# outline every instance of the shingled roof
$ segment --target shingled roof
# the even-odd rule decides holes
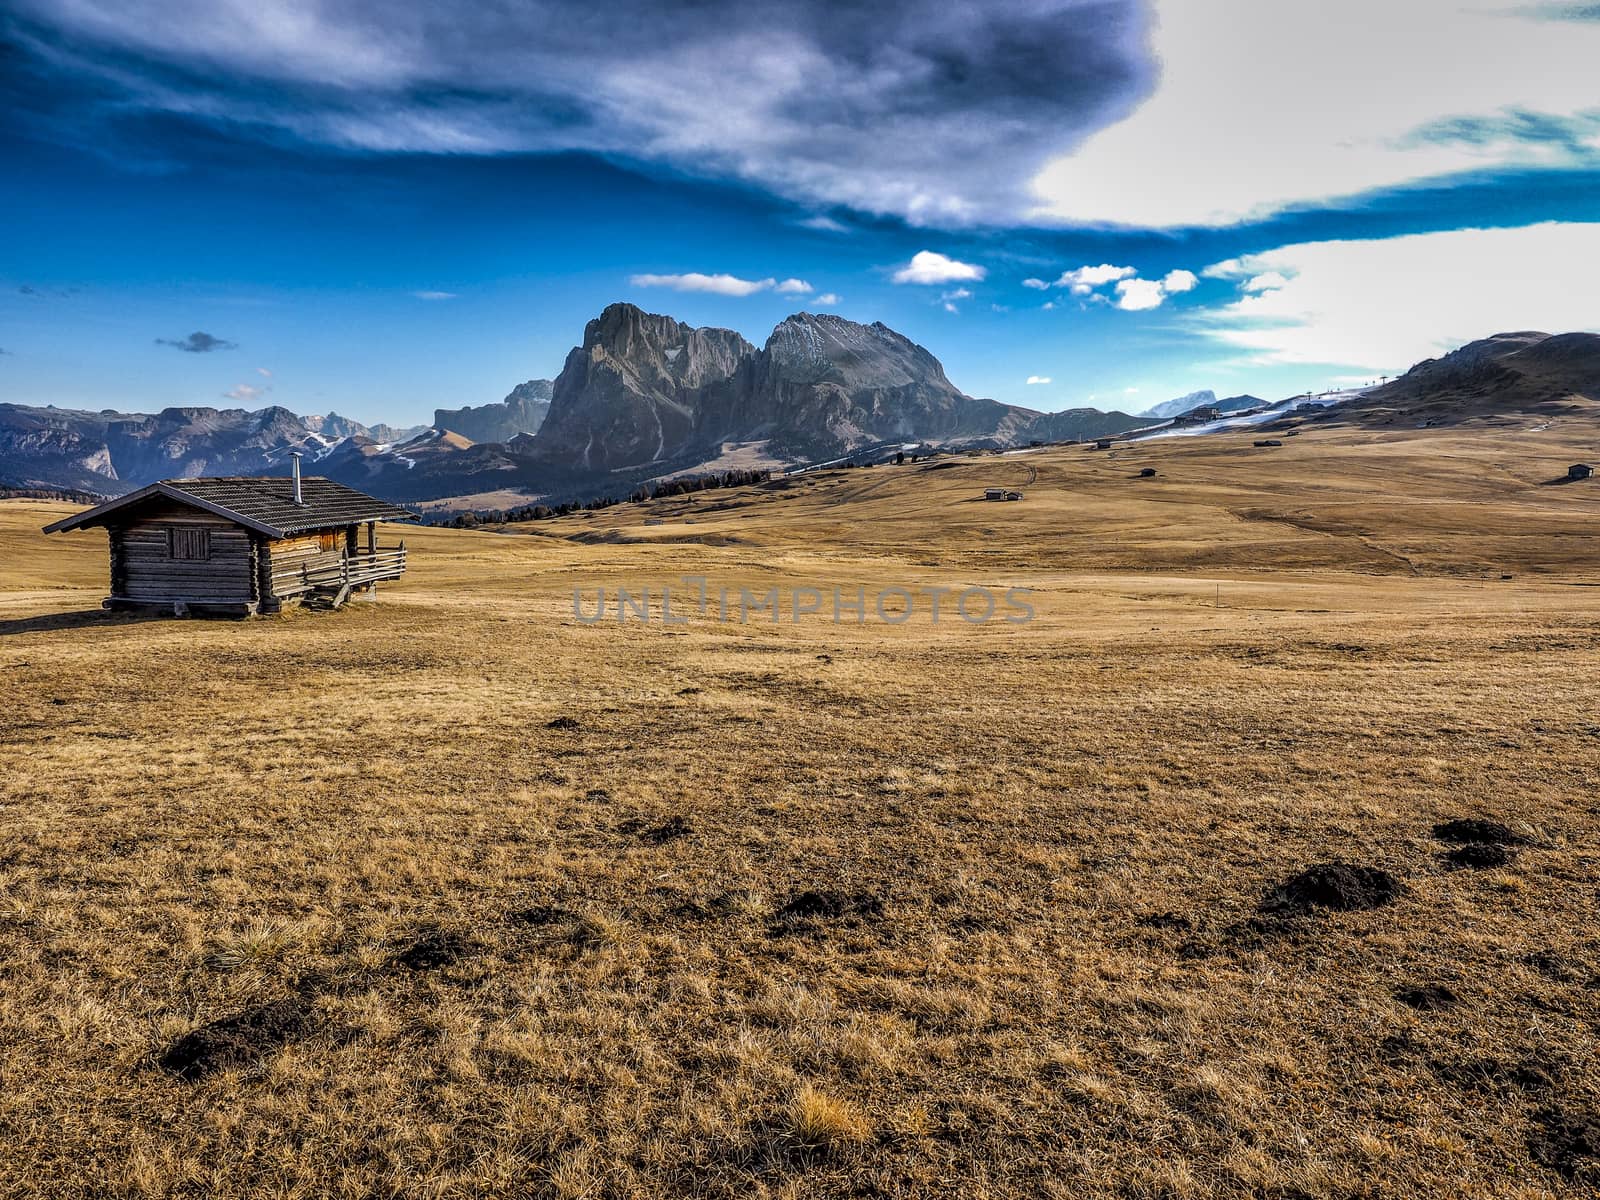
[[[322,477],[307,477],[302,480],[302,504],[295,504],[293,479],[280,477],[185,478],[161,481],[46,527],[45,532],[50,533],[112,523],[115,513],[158,496],[195,506],[274,539],[312,531],[376,521],[403,521],[416,519],[411,512]]]

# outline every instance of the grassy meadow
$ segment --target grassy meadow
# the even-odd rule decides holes
[[[104,615],[104,534],[40,535],[70,505],[0,501],[0,1197],[1157,1197],[1560,1196],[1600,1187],[1600,855],[1593,834],[1600,766],[1600,483],[1550,485],[1584,449],[1560,427],[1530,432],[1307,433],[1266,450],[1240,435],[842,471],[483,532],[405,529],[413,570],[371,604],[238,622]],[[688,574],[734,588],[1029,588],[1033,622],[783,620],[584,623],[597,587],[659,588]],[[1288,909],[1264,900],[1304,867],[1338,861],[1387,871],[1399,894],[1370,910]],[[1459,817],[1504,823],[1513,838],[1501,861],[1467,862],[1432,827]],[[984,486],[1021,487],[1022,503],[983,503]]]

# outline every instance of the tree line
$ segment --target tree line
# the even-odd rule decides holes
[[[728,470],[701,475],[678,477],[638,486],[625,498],[610,496],[581,501],[571,501],[550,505],[539,503],[490,512],[467,512],[459,514],[442,523],[445,528],[468,529],[549,519],[583,511],[596,511],[622,503],[642,503],[652,499],[678,496],[715,489],[745,487],[768,482],[772,476],[771,470]]]

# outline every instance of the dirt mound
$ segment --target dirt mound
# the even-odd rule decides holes
[[[441,928],[432,928],[423,931],[393,957],[393,961],[398,965],[414,971],[433,970],[452,965],[468,955],[473,948],[471,940],[457,931]]]
[[[1510,863],[1517,853],[1501,845],[1481,843],[1469,843],[1457,847],[1445,856],[1446,862],[1451,866],[1457,868],[1479,869],[1503,867]]]
[[[1567,1068],[1563,1061],[1536,1057],[1507,1060],[1489,1057],[1450,1060],[1430,1059],[1427,1065],[1430,1071],[1441,1080],[1458,1087],[1486,1091],[1518,1091],[1528,1094],[1548,1093],[1558,1085]]]
[[[158,1059],[160,1067],[186,1080],[198,1080],[217,1072],[247,1065],[304,1034],[310,1028],[313,1010],[310,998],[296,995],[275,1001],[208,1023],[184,1035],[167,1048]]]
[[[1553,1169],[1569,1180],[1581,1178],[1589,1182],[1600,1181],[1600,1118],[1588,1113],[1573,1113],[1547,1107],[1535,1115],[1537,1129],[1529,1141],[1530,1156],[1537,1162]]]
[[[780,922],[799,923],[820,920],[838,920],[848,918],[875,918],[883,916],[884,904],[883,898],[867,893],[850,894],[831,890],[806,890],[793,895],[775,914]]]
[[[1319,908],[1337,911],[1359,911],[1375,909],[1391,902],[1405,890],[1399,880],[1382,869],[1342,862],[1331,862],[1312,866],[1288,880],[1270,893],[1262,905],[1265,911],[1277,913],[1304,912]]]
[[[1397,990],[1394,994],[1397,1001],[1419,1011],[1435,1011],[1453,1007],[1458,1001],[1456,994],[1448,987],[1440,984],[1411,985]]]
[[[1504,824],[1481,819],[1458,819],[1434,825],[1432,832],[1435,839],[1455,843],[1476,843],[1506,845],[1524,844],[1527,839],[1517,834]]]
[[[1520,961],[1531,967],[1544,977],[1553,981],[1569,983],[1577,981],[1581,976],[1581,965],[1553,951],[1541,950],[1526,955]]]
[[[636,835],[642,840],[653,845],[659,845],[689,836],[693,831],[693,825],[681,815],[674,815],[653,826],[649,826],[641,819],[633,818],[620,823],[617,828],[619,832]]]
[[[575,922],[579,915],[570,910],[546,904],[541,904],[512,912],[508,915],[510,921],[517,924],[538,927]]]
[[[1138,924],[1147,928],[1155,929],[1187,931],[1193,928],[1193,922],[1187,917],[1175,912],[1168,911],[1143,915],[1136,920]]]

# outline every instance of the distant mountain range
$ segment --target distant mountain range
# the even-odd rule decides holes
[[[537,434],[549,411],[555,382],[547,379],[534,379],[519,385],[510,392],[503,402],[454,410],[436,409],[432,427],[458,434],[474,442],[508,442],[522,434]]]
[[[305,455],[307,470],[403,503],[513,489],[563,499],[622,493],[643,480],[732,464],[786,466],[908,446],[995,448],[1110,436],[1207,409],[1233,413],[1264,407],[1253,395],[1218,399],[1206,390],[1159,404],[1142,416],[1084,408],[1049,414],[966,395],[950,382],[935,355],[879,322],[865,326],[833,315],[798,313],[781,322],[759,349],[731,330],[695,327],[618,303],[590,322],[556,379],[520,383],[500,403],[435,411],[433,426],[412,428],[368,427],[337,415],[299,416],[285,409],[170,408],[153,415],[0,404],[0,486],[118,493],[169,476],[283,474],[292,451]],[[1388,385],[1311,416],[1315,420],[1354,420],[1370,424],[1429,424],[1525,411],[1591,412],[1600,398],[1600,335],[1501,334],[1419,366]]]
[[[1218,400],[1214,392],[1208,389],[1194,392],[1184,396],[1158,404],[1146,410],[1142,415],[1147,418],[1170,419],[1187,415],[1201,408],[1213,408],[1223,414],[1242,412],[1267,406],[1268,402],[1248,394]]]
[[[591,320],[556,380],[529,380],[496,404],[435,411],[433,426],[412,429],[368,428],[335,414],[304,418],[278,407],[260,411],[172,408],[151,416],[0,404],[0,484],[119,492],[168,476],[281,473],[294,450],[306,456],[306,469],[398,501],[422,500],[514,488],[554,495],[623,488],[649,477],[711,468],[728,457],[776,466],[821,461],[884,445],[1005,446],[1111,435],[1138,427],[1139,417],[1084,408],[1049,414],[966,395],[953,385],[932,353],[882,324],[862,325],[833,315],[796,314],[778,325],[760,350],[732,330],[694,327],[620,303]]]

